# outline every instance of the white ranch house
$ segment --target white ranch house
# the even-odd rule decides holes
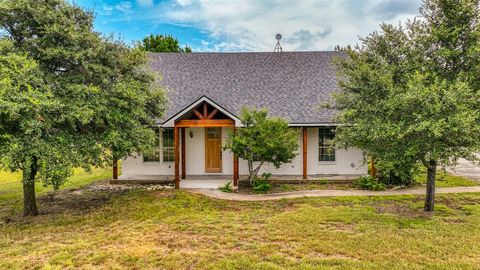
[[[270,172],[275,177],[287,179],[352,179],[368,173],[362,151],[355,149],[335,149],[330,145],[336,123],[332,121],[335,111],[321,108],[320,104],[329,100],[330,94],[338,90],[336,75],[332,62],[334,57],[341,56],[340,52],[294,52],[266,53],[161,53],[149,55],[150,64],[153,70],[161,74],[162,79],[161,83],[168,91],[169,103],[164,119],[157,119],[158,129],[158,152],[146,156],[132,155],[122,161],[122,174],[117,181],[175,181],[177,189],[182,179],[195,179],[220,178],[233,180],[234,186],[238,185],[238,179],[248,174],[246,161],[236,158],[231,152],[222,149],[228,134],[242,127],[238,116],[242,107],[267,108],[270,115],[285,118],[291,127],[299,129],[299,154],[290,164],[285,164],[278,169],[269,164],[264,165],[259,173]]]

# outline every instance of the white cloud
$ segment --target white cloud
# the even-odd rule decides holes
[[[100,13],[103,15],[109,16],[112,15],[113,7],[109,5],[105,4],[103,4]]]
[[[181,6],[187,6],[191,4],[192,4],[193,1],[191,0],[177,0],[177,3]]]
[[[137,4],[140,6],[145,7],[149,7],[153,6],[154,2],[153,4],[153,0],[137,0]]]
[[[115,9],[125,14],[131,13],[132,6],[131,2],[123,1],[114,6]]]
[[[383,19],[394,24],[416,15],[421,0],[407,0],[403,2],[399,0],[367,0],[363,1],[353,0],[286,0],[282,1],[268,0],[263,1],[255,0],[240,0],[232,1],[210,0],[178,0],[162,7],[159,12],[161,16],[170,22],[200,28],[208,33],[210,40],[205,40],[197,50],[235,50],[258,51],[272,51],[276,42],[274,38],[275,34],[280,32],[283,36],[282,45],[284,51],[301,50],[320,50],[333,49],[335,45],[346,45],[356,43],[359,35],[364,36],[378,28]]]

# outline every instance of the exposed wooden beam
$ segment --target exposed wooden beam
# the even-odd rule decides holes
[[[207,104],[206,101],[203,105],[203,114],[204,118],[207,118],[208,116]]]
[[[196,116],[200,119],[204,119],[204,117],[198,110],[194,108],[193,111]]]
[[[238,156],[234,154],[233,161],[233,185],[234,187],[238,187],[239,173],[239,163]],[[235,127],[234,125],[233,129],[234,135],[237,132]]]
[[[180,185],[179,168],[179,129],[180,128],[176,127],[174,129],[174,166],[175,184],[175,188],[178,189],[179,189]]]
[[[175,123],[175,127],[225,127],[230,126],[230,127],[235,125],[235,121],[230,119],[204,119],[200,120],[180,120]]]
[[[207,119],[211,119],[218,113],[218,109],[214,109],[207,117]]]
[[[181,179],[186,179],[186,144],[185,140],[186,136],[185,135],[186,130],[183,126],[183,128],[181,128]]]
[[[308,160],[307,156],[308,140],[307,127],[304,127],[302,128],[303,132],[303,179],[307,179],[308,178],[307,173],[307,166]]]

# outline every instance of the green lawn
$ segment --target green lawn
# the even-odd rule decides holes
[[[55,196],[44,196],[39,199],[42,215],[34,218],[26,218],[11,213],[0,220],[0,269],[368,269],[478,269],[480,260],[480,194],[441,195],[437,197],[437,212],[432,216],[422,212],[422,196],[328,198],[307,198],[269,202],[236,202],[220,201],[182,191],[138,191],[90,191],[76,192],[62,191]],[[16,201],[20,190],[2,180],[0,201]],[[79,173],[68,185],[75,187],[88,183],[94,177]],[[109,169],[97,177],[109,176]],[[17,194],[8,196],[5,191]]]

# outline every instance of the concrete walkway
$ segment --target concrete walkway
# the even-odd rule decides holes
[[[425,194],[425,188],[416,188],[414,189],[405,189],[382,191],[351,190],[312,190],[288,192],[283,193],[265,194],[249,194],[227,193],[214,189],[185,189],[190,192],[203,195],[217,199],[235,201],[265,201],[278,200],[288,198],[311,197],[334,197],[357,196],[380,196],[403,195],[421,195]],[[436,188],[436,194],[461,193],[469,193],[480,192],[480,186],[474,186],[472,187],[456,187]]]

